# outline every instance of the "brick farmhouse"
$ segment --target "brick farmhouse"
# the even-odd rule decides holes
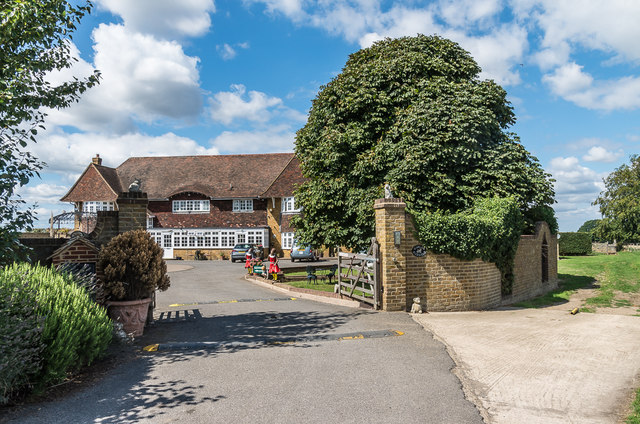
[[[87,218],[101,211],[118,210],[118,198],[120,193],[129,191],[133,184],[148,196],[147,217],[147,229],[164,250],[165,258],[193,259],[196,249],[211,259],[227,256],[236,243],[262,244],[267,249],[276,248],[280,255],[288,256],[294,237],[294,230],[290,224],[291,217],[298,212],[293,194],[296,185],[304,181],[298,160],[293,153],[239,155],[148,157],[131,157],[116,168],[103,166],[98,154],[61,201],[73,203],[76,211],[84,213],[76,219],[75,227],[88,233]]]

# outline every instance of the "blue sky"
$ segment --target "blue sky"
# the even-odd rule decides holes
[[[454,40],[471,53],[483,69],[482,78],[492,78],[506,89],[519,121],[511,128],[556,180],[556,209],[561,231],[574,231],[586,220],[600,217],[597,208],[589,205],[603,188],[601,179],[636,153],[640,144],[640,42],[640,2],[629,0],[445,0],[435,1],[315,0],[95,0],[94,12],[84,19],[74,38],[74,53],[79,59],[75,68],[49,76],[52,82],[89,74],[94,67],[102,71],[102,84],[86,92],[80,102],[65,110],[50,110],[45,130],[30,149],[48,164],[41,177],[19,191],[25,200],[38,203],[39,226],[45,226],[50,213],[73,210],[71,205],[58,202],[98,152],[107,166],[117,166],[130,156],[292,152],[296,130],[303,126],[316,91],[340,72],[350,54],[382,38],[418,34],[437,34]]]

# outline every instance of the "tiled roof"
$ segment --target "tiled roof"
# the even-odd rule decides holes
[[[120,185],[115,169],[97,165],[92,163],[88,166],[80,177],[65,196],[60,200],[66,202],[95,201],[115,201],[119,192],[122,191]]]
[[[296,186],[301,184],[305,181],[301,171],[299,161],[297,157],[293,156],[287,165],[264,193],[262,197],[284,197],[293,195]]]
[[[292,160],[294,153],[274,153],[268,154],[201,156],[141,157],[130,158],[116,168],[121,188],[126,189],[136,179],[140,180],[142,190],[148,194],[149,199],[165,199],[176,194],[189,191],[201,193],[212,198],[224,199],[262,196]]]

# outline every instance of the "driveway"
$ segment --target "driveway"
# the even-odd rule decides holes
[[[487,422],[496,424],[527,423],[593,423],[601,424],[621,422],[626,409],[631,402],[633,390],[639,386],[640,358],[640,317],[584,313],[571,315],[566,305],[542,309],[520,309],[478,312],[414,314],[414,319],[447,345],[458,366],[457,373],[463,382],[467,393],[484,411]]]
[[[460,382],[451,370],[455,365],[440,342],[436,341],[406,313],[379,313],[289,297],[243,280],[243,265],[214,261],[191,262],[171,263],[171,288],[157,297],[156,322],[135,344],[136,356],[93,385],[60,400],[25,407],[11,417],[10,422],[33,423],[163,423],[176,422],[199,423],[379,423],[402,422],[440,423],[482,423],[482,418],[474,405],[465,398]],[[157,352],[142,352],[142,346],[157,346]]]

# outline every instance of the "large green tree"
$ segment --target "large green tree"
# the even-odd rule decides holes
[[[60,84],[51,84],[47,79],[49,73],[71,67],[75,60],[70,53],[71,35],[82,17],[91,10],[91,3],[80,5],[61,0],[8,0],[0,2],[0,246],[0,266],[19,257],[20,245],[18,241],[19,231],[32,225],[34,218],[33,212],[15,192],[17,187],[25,185],[44,165],[27,150],[28,142],[35,142],[39,130],[43,129],[45,115],[43,108],[64,108],[77,100],[82,92],[98,82],[99,75],[98,71],[83,79],[76,79]]]
[[[595,201],[593,205],[598,205],[603,218],[596,229],[595,234],[600,237],[609,241],[615,240],[620,243],[640,241],[640,155],[631,155],[629,164],[624,164],[615,170],[604,179],[605,189]]]
[[[296,191],[296,200],[305,210],[294,222],[298,229],[297,235],[307,242],[362,248],[374,231],[373,200],[382,196],[384,183],[389,183],[397,197],[402,197],[412,209],[423,211],[457,211],[471,206],[477,197],[514,196],[525,216],[549,216],[549,206],[555,201],[552,181],[536,159],[521,144],[517,136],[506,131],[516,120],[504,90],[492,80],[479,80],[480,68],[467,51],[452,41],[435,36],[421,36],[380,41],[351,55],[341,73],[320,90],[312,105],[307,123],[297,134],[295,149],[304,174],[309,179]]]

